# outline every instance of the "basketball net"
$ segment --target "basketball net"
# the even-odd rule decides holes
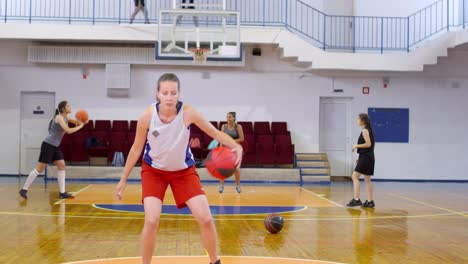
[[[194,64],[195,63],[206,63],[208,54],[210,51],[209,49],[199,48],[191,48],[190,51],[192,54]]]

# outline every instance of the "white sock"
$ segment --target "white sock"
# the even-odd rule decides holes
[[[37,177],[39,173],[36,169],[33,169],[30,173],[23,187],[24,190],[28,190],[30,186]]]
[[[57,177],[59,188],[60,193],[65,193],[65,171],[59,170],[57,172]]]

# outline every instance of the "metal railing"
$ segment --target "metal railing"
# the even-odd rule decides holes
[[[284,27],[302,36],[318,47],[328,50],[365,51],[409,51],[425,40],[436,37],[443,32],[463,28],[468,22],[468,0],[437,0],[432,4],[406,17],[339,16],[328,15],[300,0],[227,0],[227,9],[239,11],[241,15],[241,24],[249,26],[277,26]],[[21,23],[60,23],[77,24],[128,23],[130,15],[134,8],[132,0],[0,0],[0,20],[4,23],[14,22]],[[145,0],[151,23],[157,23],[160,9],[172,9],[172,0]],[[216,4],[220,0],[197,0],[196,4]],[[134,22],[144,22],[141,17]]]

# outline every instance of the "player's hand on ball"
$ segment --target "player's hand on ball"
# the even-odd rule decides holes
[[[240,169],[242,160],[243,154],[243,149],[241,145],[239,145],[231,151],[236,153],[237,160],[236,158],[236,165],[238,169],[239,167]]]
[[[127,183],[126,180],[122,179],[121,179],[119,183],[117,185],[115,191],[116,197],[118,200],[122,200],[124,189],[125,191],[126,183]]]

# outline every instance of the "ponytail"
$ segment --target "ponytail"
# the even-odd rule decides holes
[[[67,107],[68,102],[66,101],[61,101],[58,105],[58,106],[55,110],[55,114],[54,116],[49,123],[49,125],[48,129],[50,130],[52,125],[52,123],[55,119],[57,116],[58,115],[64,112],[66,105]]]
[[[54,117],[50,120],[48,128],[49,131],[51,129],[52,123],[57,115],[59,115],[60,112],[58,108],[56,108],[55,111]]]

